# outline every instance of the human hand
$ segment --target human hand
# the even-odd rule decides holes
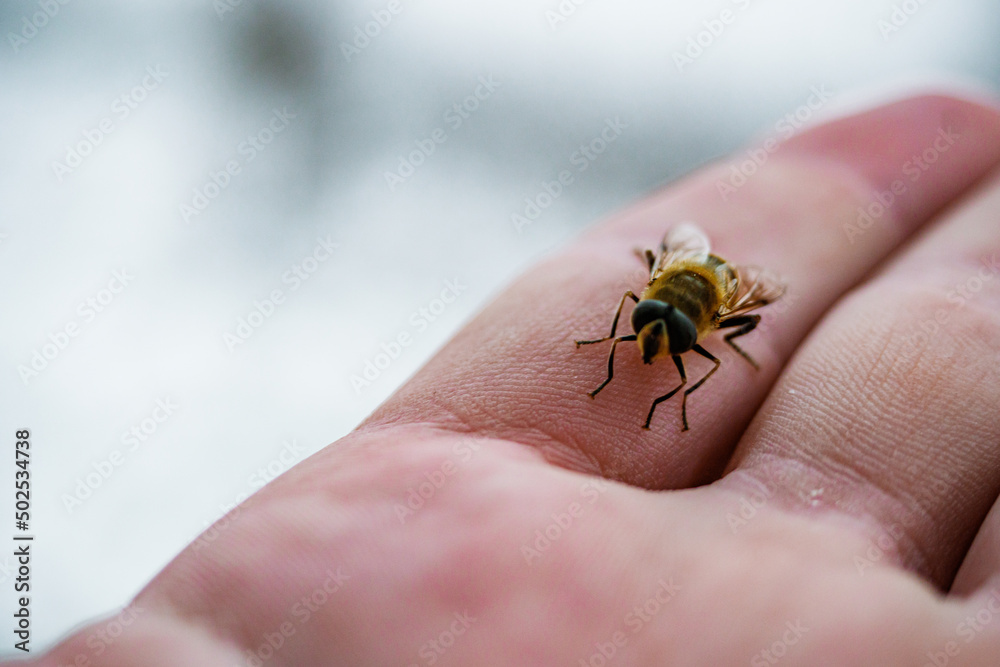
[[[776,147],[756,173],[722,197],[718,183],[730,183],[730,164],[713,165],[616,216],[516,282],[353,433],[283,475],[186,550],[140,594],[126,614],[84,628],[33,664],[42,665],[718,665],[996,665],[1000,657],[1000,510],[989,511],[1000,491],[1000,181],[1000,111],[940,96],[905,101],[812,129]],[[631,248],[654,245],[673,221],[697,220],[725,259],[772,268],[788,283],[789,292],[740,343],[762,366],[757,372],[714,336],[704,345],[723,361],[719,372],[687,401],[691,431],[681,433],[678,401],[661,404],[649,432],[641,428],[651,400],[677,383],[672,363],[644,366],[633,344],[619,347],[614,381],[593,401],[587,395],[605,376],[606,346],[574,347],[573,340],[604,334],[621,293],[642,287],[644,270]],[[686,356],[689,378],[701,377],[712,363]]]

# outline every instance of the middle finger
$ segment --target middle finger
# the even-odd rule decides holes
[[[931,97],[908,100],[816,128],[778,147],[760,170],[731,196],[721,197],[719,186],[732,174],[728,164],[710,168],[593,230],[570,249],[530,272],[481,314],[368,420],[364,428],[389,423],[428,422],[522,443],[540,450],[552,463],[650,488],[680,488],[716,479],[785,360],[828,307],[934,213],[980,178],[1000,157],[1000,116],[992,109],[949,98]],[[681,433],[679,396],[657,408],[650,432],[641,429],[652,400],[678,384],[678,373],[669,360],[644,367],[633,342],[618,346],[614,380],[594,401],[587,396],[607,375],[608,343],[575,349],[572,340],[606,335],[615,306],[626,289],[642,289],[642,266],[631,253],[635,245],[656,243],[670,225],[682,220],[697,220],[716,244],[721,255],[734,262],[759,264],[779,273],[791,286],[784,305],[762,310],[765,326],[742,340],[761,366],[759,373],[713,336],[704,346],[723,361],[718,373],[688,400],[689,432]],[[949,127],[960,135],[920,177],[920,181],[881,210],[871,206],[873,195],[888,192],[913,160],[932,146]],[[684,357],[693,384],[712,367],[708,360]],[[859,222],[859,207],[866,207],[879,224]],[[850,225],[859,225],[863,236],[851,244]],[[623,334],[628,332],[628,309],[622,314]]]

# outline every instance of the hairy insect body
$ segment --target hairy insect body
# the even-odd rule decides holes
[[[641,295],[640,300],[651,299],[671,304],[686,315],[696,327],[699,340],[715,330],[714,318],[726,296],[723,286],[716,276],[724,264],[713,255],[711,257],[719,262],[714,266],[692,262],[683,262],[651,281]]]

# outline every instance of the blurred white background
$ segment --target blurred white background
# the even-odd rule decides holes
[[[14,431],[26,427],[32,432],[33,649],[40,650],[82,622],[122,606],[165,564],[229,507],[275,475],[351,430],[518,272],[598,219],[694,168],[765,134],[779,134],[817,88],[831,93],[809,123],[863,99],[929,80],[997,87],[1000,76],[1000,6],[989,0],[695,1],[609,0],[384,0],[349,2],[11,0],[0,5],[0,451],[0,543],[8,544],[13,528]],[[14,602],[12,546],[0,555],[0,608],[9,625]],[[609,120],[620,126],[601,154],[578,152],[599,137]],[[554,200],[538,195],[566,169],[574,178]],[[436,302],[448,280],[463,287],[452,303]],[[401,333],[412,341],[391,358],[382,354]],[[17,654],[5,640],[0,655]]]

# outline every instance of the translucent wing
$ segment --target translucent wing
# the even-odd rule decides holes
[[[745,313],[773,302],[780,298],[785,293],[785,286],[774,274],[755,266],[738,266],[730,265],[735,272],[737,279],[735,289],[728,300],[719,311],[719,317],[728,319]]]
[[[683,259],[706,259],[710,251],[709,240],[703,231],[693,222],[682,222],[671,228],[666,234],[661,242],[657,252],[655,262],[651,268],[651,275],[654,276],[668,266]]]

